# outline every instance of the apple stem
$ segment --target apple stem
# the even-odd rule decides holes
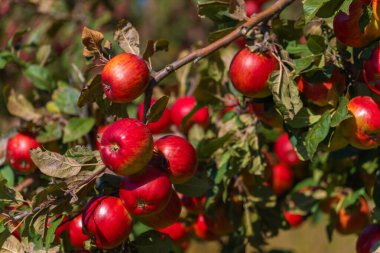
[[[218,50],[229,45],[233,41],[246,34],[255,26],[262,22],[270,19],[278,14],[284,9],[296,0],[279,0],[267,9],[255,15],[250,18],[244,23],[228,34],[203,48],[198,49],[179,59],[169,64],[161,70],[152,74],[148,86],[145,91],[144,106],[143,122],[146,123],[146,115],[150,106],[152,95],[153,89],[155,85],[156,85],[174,71],[191,62],[197,62]]]

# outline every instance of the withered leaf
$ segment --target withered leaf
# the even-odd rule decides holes
[[[34,108],[32,104],[21,94],[16,93],[16,92],[12,89],[8,98],[7,104],[7,108],[9,112],[13,115],[21,118],[28,121],[34,120],[40,118],[40,115],[36,113]]]
[[[84,45],[83,52],[83,56],[86,57],[93,57],[100,54],[102,50],[101,44],[104,38],[104,35],[100,32],[84,27],[82,33],[82,44]]]
[[[117,24],[116,29],[114,33],[114,39],[118,44],[125,52],[134,54],[139,56],[140,54],[140,49],[139,34],[137,30],[133,27],[131,23],[124,19]]]

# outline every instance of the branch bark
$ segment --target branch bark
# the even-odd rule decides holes
[[[241,25],[231,32],[222,38],[214,42],[203,48],[201,48],[192,52],[183,58],[179,59],[168,65],[163,69],[159,71],[152,74],[152,77],[147,88],[145,92],[143,122],[146,123],[146,115],[151,103],[152,93],[154,86],[176,70],[189,63],[193,61],[196,62],[206,57],[212,53],[222,48],[228,46],[232,42],[240,37],[245,35],[250,30],[255,26],[264,21],[268,20],[274,16],[278,14],[284,9],[296,0],[279,0],[267,9],[250,18],[248,21]]]

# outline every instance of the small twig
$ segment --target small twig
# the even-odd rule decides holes
[[[34,179],[32,178],[28,178],[26,179],[21,183],[14,188],[16,191],[20,191],[25,188],[29,186],[34,183]]]
[[[99,170],[95,173],[89,177],[85,180],[84,180],[82,184],[78,185],[74,188],[71,190],[64,193],[64,197],[57,197],[52,199],[50,199],[42,203],[38,206],[36,207],[32,210],[28,212],[28,211],[23,212],[20,214],[14,217],[13,216],[13,220],[17,221],[22,219],[45,208],[47,206],[49,206],[55,203],[58,204],[65,199],[66,196],[71,195],[69,194],[82,186],[87,184],[91,182],[93,180],[99,175],[103,173],[106,169],[106,167],[103,167],[103,168]]]

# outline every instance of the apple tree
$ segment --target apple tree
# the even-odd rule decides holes
[[[295,229],[308,219],[316,220],[322,215],[328,216],[327,237],[333,241],[334,233],[359,235],[356,253],[376,253],[380,242],[379,208],[380,84],[380,9],[378,0],[273,0],[195,0],[188,4],[197,7],[199,18],[208,23],[207,41],[190,45],[168,61],[164,55],[170,52],[172,38],[162,39],[144,38],[128,17],[119,17],[117,8],[110,8],[114,12],[106,12],[95,4],[91,10],[99,11],[95,20],[85,23],[77,13],[80,3],[33,3],[50,18],[39,23],[35,29],[58,36],[55,32],[60,26],[79,22],[81,27],[57,44],[44,44],[44,40],[22,39],[32,33],[34,28],[15,32],[7,40],[0,52],[2,104],[6,111],[3,125],[16,126],[0,135],[0,252],[185,252],[191,241],[218,241],[223,252],[265,252],[266,239],[277,236],[280,230]],[[81,42],[72,49],[69,68],[53,67],[64,57],[58,52],[69,47],[73,36]],[[110,19],[113,14],[118,20],[114,29],[101,29],[102,20]],[[11,7],[10,0],[0,4],[0,14],[7,13]],[[15,76],[25,85],[17,89],[11,83]],[[169,36],[171,27],[165,27]],[[76,61],[85,62],[80,67]]]

